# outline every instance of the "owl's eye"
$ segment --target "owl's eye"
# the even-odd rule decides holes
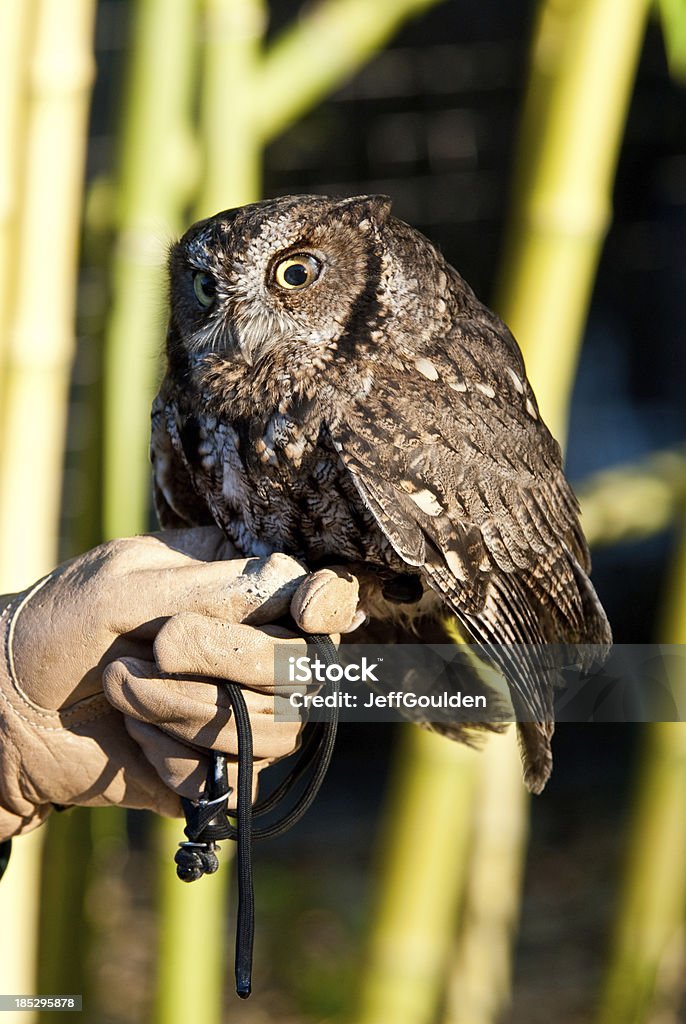
[[[195,296],[200,304],[207,309],[214,303],[216,296],[216,282],[213,276],[206,272],[198,271],[193,274],[193,287]]]
[[[310,285],[318,278],[320,271],[320,266],[317,260],[310,255],[300,254],[283,260],[275,267],[275,281],[282,288],[292,290],[301,289]]]

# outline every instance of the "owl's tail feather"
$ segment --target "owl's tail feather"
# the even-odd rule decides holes
[[[415,723],[421,727],[476,750],[481,749],[486,738],[489,733],[503,733],[509,728],[509,723],[490,722],[486,723],[476,722],[470,722],[448,723],[413,719]]]
[[[523,781],[530,792],[538,796],[543,790],[552,772],[553,761],[551,746],[551,739],[554,729],[553,722],[547,723],[518,723],[517,730],[518,742],[522,764]],[[450,739],[476,749],[480,748],[489,732],[502,733],[509,727],[509,723],[466,723],[418,722],[418,724]]]
[[[554,722],[526,723],[518,723],[517,729],[524,781],[530,792],[537,795],[542,792],[551,774],[553,762],[551,746],[551,740],[554,729]]]

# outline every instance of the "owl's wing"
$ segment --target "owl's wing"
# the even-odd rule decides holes
[[[379,361],[371,390],[330,430],[332,441],[364,501],[397,553],[411,565],[421,567],[428,583],[441,595],[470,635],[484,645],[530,645],[524,665],[504,667],[520,714],[533,722],[519,730],[530,757],[546,760],[552,710],[550,671],[542,651],[546,644],[604,644],[610,641],[609,625],[587,575],[591,563],[579,522],[577,502],[563,474],[559,448],[542,422],[511,336],[503,337],[488,324],[472,321],[432,347],[431,353],[401,367]],[[545,763],[532,770],[547,774]]]
[[[151,418],[152,423],[150,453],[153,471],[154,505],[161,528],[169,529],[213,524],[214,520],[208,507],[195,490],[188,467],[177,446],[173,445],[169,430],[169,421],[172,410],[169,399],[161,392],[153,402]]]

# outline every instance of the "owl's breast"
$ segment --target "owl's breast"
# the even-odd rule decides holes
[[[335,558],[383,563],[387,544],[369,511],[361,504],[358,493],[330,440],[325,424],[315,417],[300,419],[278,411],[269,416],[229,419],[203,414],[178,417],[170,427],[191,474],[194,488],[237,548],[247,555],[263,556],[278,550],[303,558],[310,564]]]

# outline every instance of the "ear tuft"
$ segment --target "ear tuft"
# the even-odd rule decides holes
[[[350,224],[355,224],[364,232],[370,231],[373,226],[380,227],[386,222],[391,210],[392,200],[387,195],[364,195],[342,199],[336,206],[336,212],[350,220]]]

